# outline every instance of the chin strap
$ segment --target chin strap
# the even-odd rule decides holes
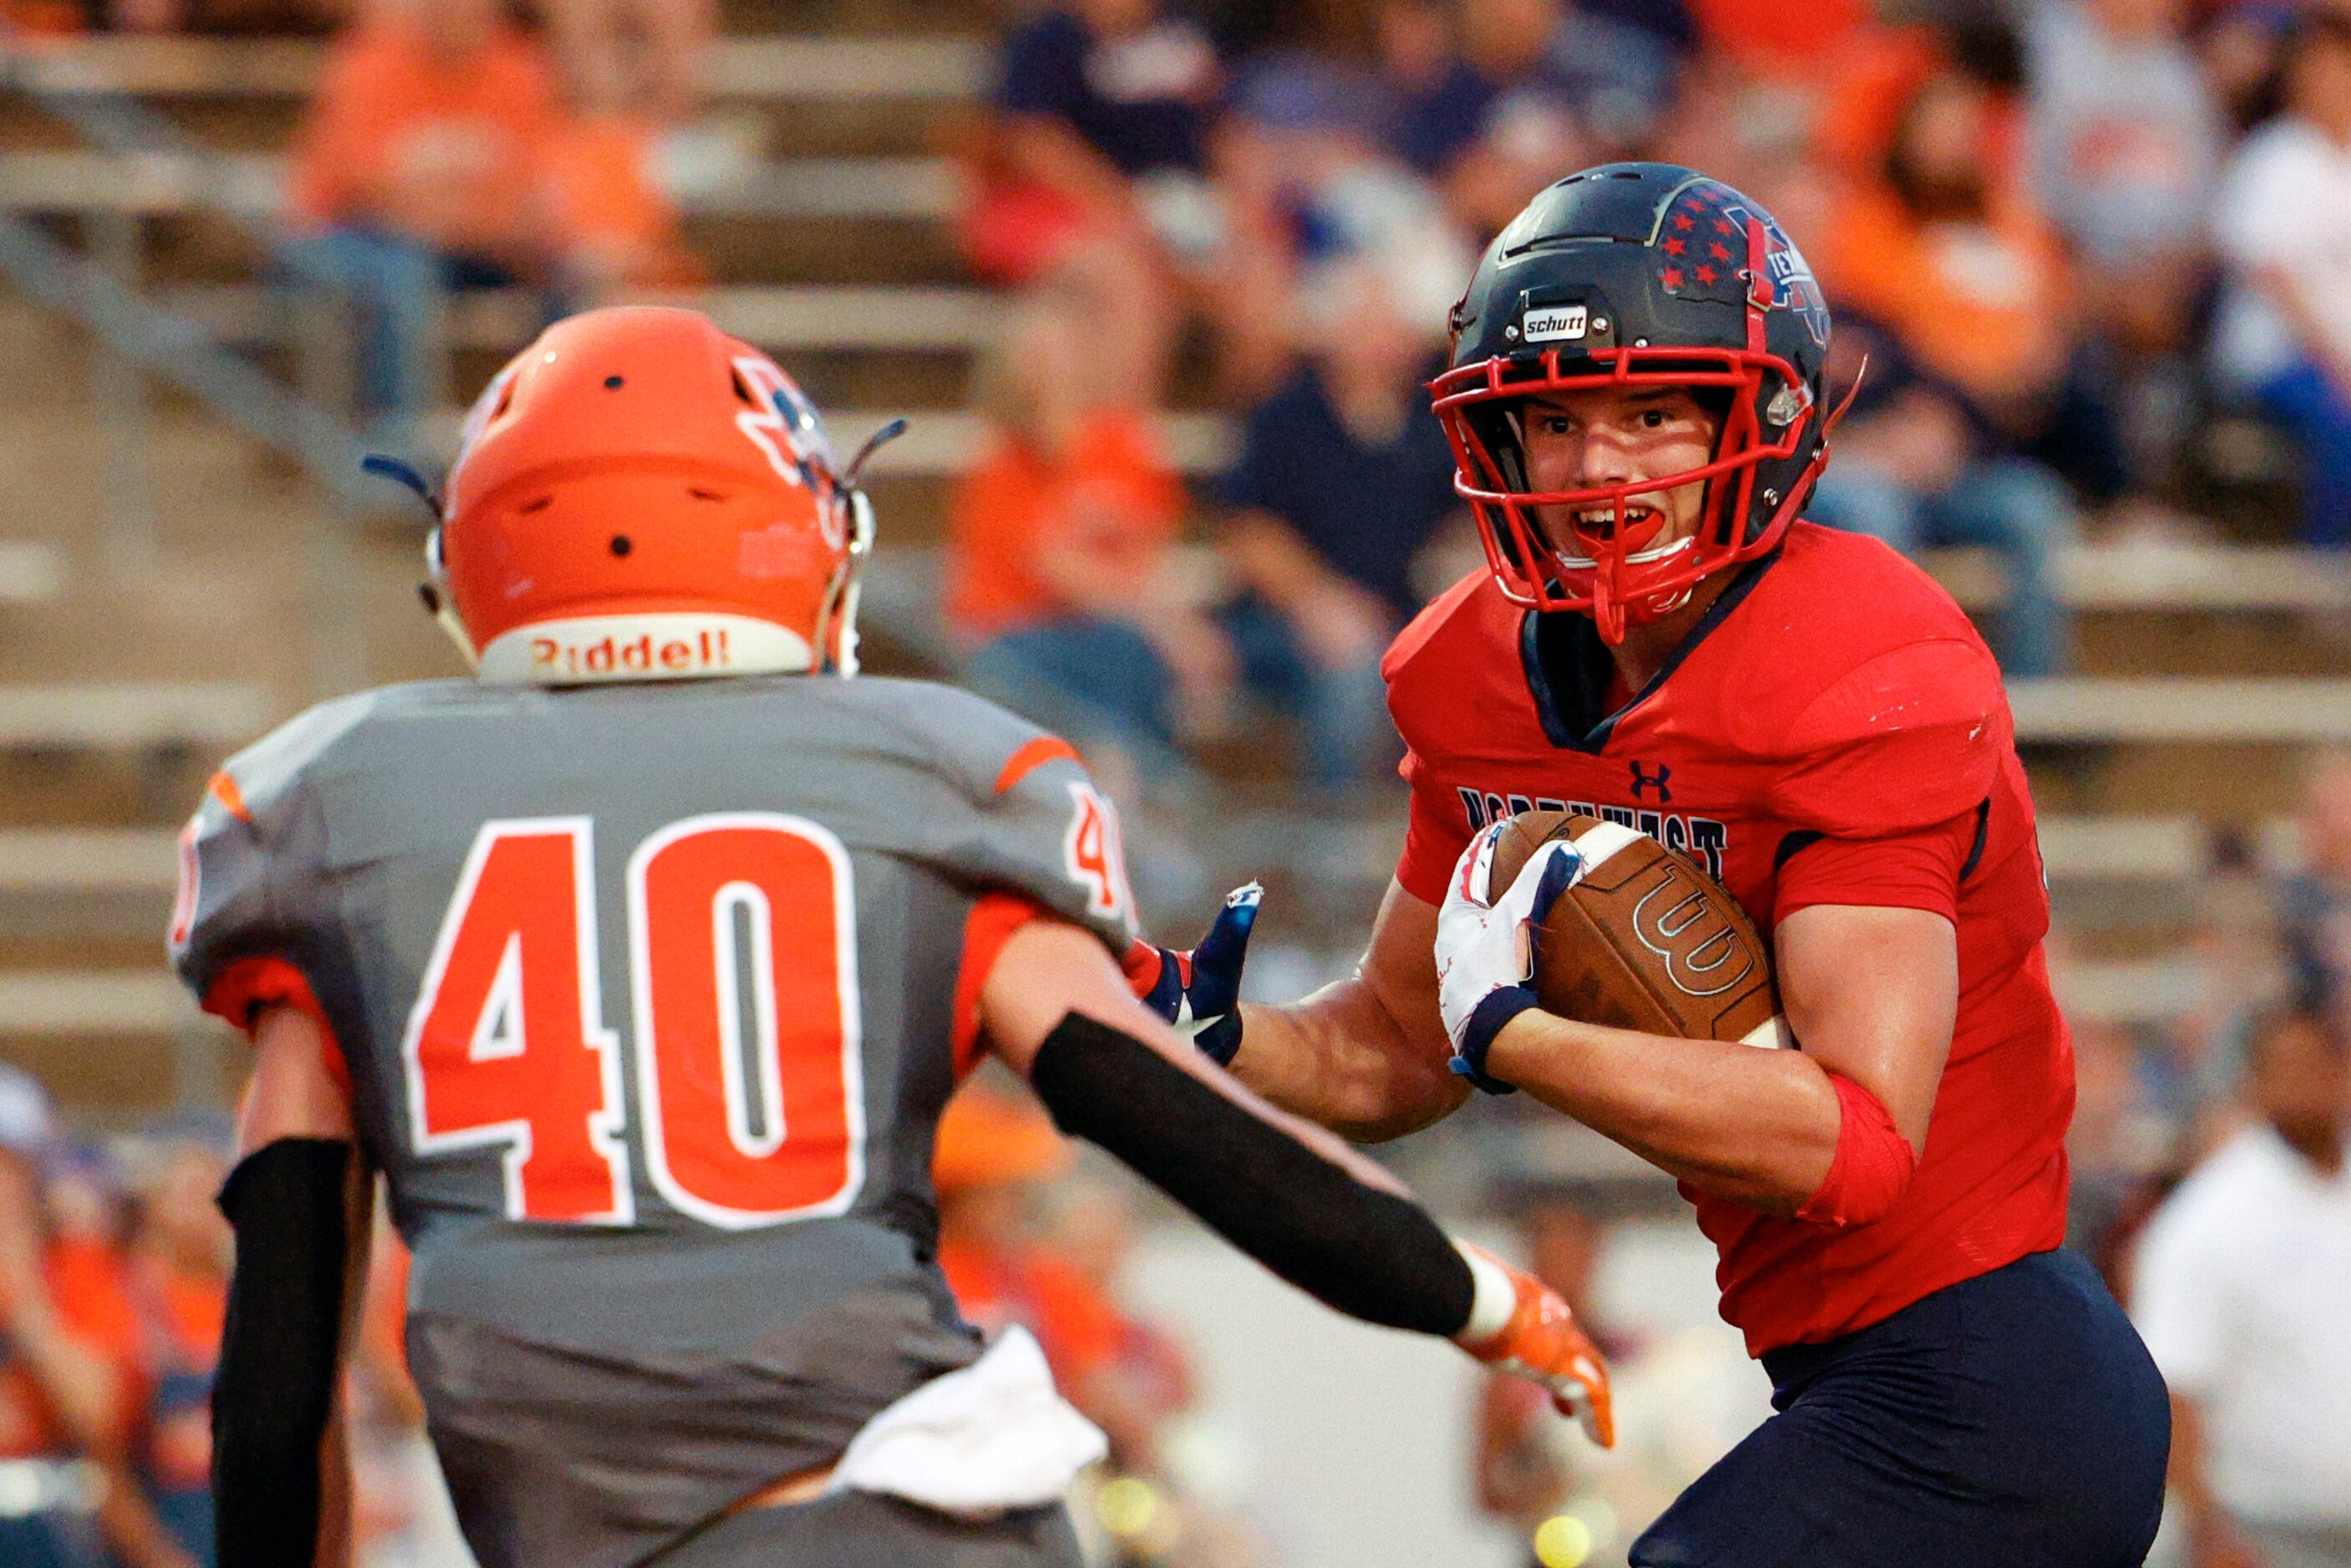
[[[873,509],[864,492],[852,488],[848,492],[849,534],[847,550],[829,588],[816,625],[815,657],[822,661],[830,647],[832,673],[852,677],[859,672],[857,615],[862,591],[862,572],[872,547],[875,527]]]
[[[442,527],[435,526],[427,537],[423,546],[427,579],[418,585],[419,597],[434,621],[458,650],[470,672],[479,674],[480,659],[472,640],[454,609],[448,587]]]
[[[848,536],[845,558],[828,590],[816,629],[815,650],[820,659],[831,646],[833,672],[852,677],[859,671],[857,616],[862,592],[862,574],[872,550],[877,529],[874,510],[859,480],[865,464],[882,447],[904,435],[910,426],[903,415],[887,422],[867,438],[837,483],[848,500]]]

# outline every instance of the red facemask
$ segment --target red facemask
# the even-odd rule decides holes
[[[1472,506],[1492,572],[1507,598],[1531,608],[1588,613],[1605,643],[1619,644],[1630,626],[1654,622],[1683,607],[1700,579],[1774,549],[1825,457],[1825,446],[1785,493],[1763,493],[1761,525],[1752,528],[1758,465],[1797,457],[1823,411],[1815,408],[1795,367],[1765,348],[1764,312],[1775,303],[1766,281],[1748,299],[1748,345],[1742,349],[1678,346],[1600,348],[1566,353],[1574,369],[1562,370],[1560,349],[1532,358],[1499,357],[1452,370],[1430,383],[1434,408],[1457,457],[1456,490]],[[1648,387],[1726,390],[1729,399],[1713,459],[1701,466],[1614,485],[1548,492],[1523,490],[1523,444],[1515,439],[1520,409],[1531,398],[1584,389]],[[1575,521],[1579,514],[1603,511],[1621,521],[1633,498],[1694,483],[1706,485],[1698,531],[1687,538],[1660,544],[1663,514],[1588,528]],[[1750,277],[1763,278],[1761,225],[1750,231]],[[1535,509],[1552,508],[1568,522],[1556,537]],[[1764,440],[1766,418],[1778,438]]]

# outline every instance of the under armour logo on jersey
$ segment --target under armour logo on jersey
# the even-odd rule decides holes
[[[1671,772],[1670,766],[1661,764],[1657,766],[1653,774],[1645,773],[1641,763],[1632,762],[1628,763],[1631,776],[1631,790],[1636,801],[1645,798],[1645,791],[1653,788],[1656,791],[1656,799],[1660,804],[1670,804],[1672,797],[1668,783]]]

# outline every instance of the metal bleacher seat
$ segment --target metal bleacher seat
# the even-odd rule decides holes
[[[639,296],[639,302],[686,305],[707,313],[729,332],[775,352],[843,350],[975,351],[989,341],[1000,317],[997,296],[979,289],[937,286],[724,286],[675,294]],[[285,315],[264,285],[225,284],[165,290],[160,302],[225,342],[263,341],[287,330]],[[524,290],[461,293],[449,300],[445,331],[454,347],[503,350],[528,340],[538,327],[538,302]]]
[[[705,89],[718,98],[768,101],[959,100],[973,98],[985,88],[988,49],[982,40],[956,37],[862,38],[791,36],[720,39],[710,49],[703,71]],[[93,36],[42,47],[19,66],[41,87],[57,91],[108,90],[155,98],[240,97],[306,97],[315,85],[326,47],[317,41],[281,39],[233,40],[188,36]]]
[[[961,472],[977,461],[986,439],[986,421],[969,410],[829,410],[824,417],[837,447],[852,452],[869,433],[901,414],[910,421],[906,433],[879,449],[867,468],[868,474],[883,477],[940,477]],[[1164,451],[1178,471],[1196,475],[1216,472],[1228,462],[1233,431],[1229,421],[1218,415],[1166,411],[1156,420]],[[464,410],[452,409],[425,423],[426,441],[452,452]],[[886,514],[882,521],[886,540],[889,523]]]
[[[2057,590],[2062,600],[2077,610],[2284,611],[2326,613],[2351,607],[2351,564],[2338,552],[2269,546],[2158,544],[2148,543],[2074,548],[2063,554],[2056,566]],[[1924,564],[1970,609],[1995,608],[2007,597],[2007,576],[1990,552],[1976,548],[1930,552]]]
[[[0,971],[0,1033],[14,1035],[162,1035],[193,1023],[198,1014],[177,981],[159,966],[147,970],[55,970]]]
[[[55,546],[42,543],[0,542],[0,607],[21,607],[53,600],[63,589],[65,576],[64,554]]]
[[[168,896],[175,884],[178,863],[172,830],[152,827],[0,827],[0,897],[89,892]]]
[[[0,750],[136,753],[179,748],[227,749],[257,738],[279,714],[279,705],[266,689],[243,683],[112,682],[0,686]]]
[[[235,153],[126,153],[69,149],[15,151],[0,161],[0,210],[22,213],[129,213],[152,216],[191,212],[217,205],[249,217],[278,212],[285,164],[281,156]],[[956,200],[954,170],[948,160],[928,157],[842,157],[792,158],[761,165],[737,182],[692,195],[681,204],[687,213],[709,215],[828,220],[849,219],[944,220]]]
[[[2296,677],[2063,677],[2011,682],[2010,696],[2021,741],[2086,743],[2230,743],[2322,744],[2351,742],[2351,679]]]

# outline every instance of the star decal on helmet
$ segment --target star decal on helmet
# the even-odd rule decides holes
[[[1667,294],[1681,297],[1698,297],[1741,304],[1748,294],[1743,235],[1750,220],[1761,222],[1764,231],[1765,286],[1754,291],[1766,308],[1792,310],[1802,320],[1816,343],[1826,345],[1830,323],[1825,299],[1805,259],[1771,218],[1754,210],[1740,193],[1708,179],[1688,184],[1674,200],[1657,231],[1653,248],[1659,257],[1658,281]],[[1691,234],[1708,235],[1702,246],[1708,263],[1692,267],[1677,264],[1689,252]]]

